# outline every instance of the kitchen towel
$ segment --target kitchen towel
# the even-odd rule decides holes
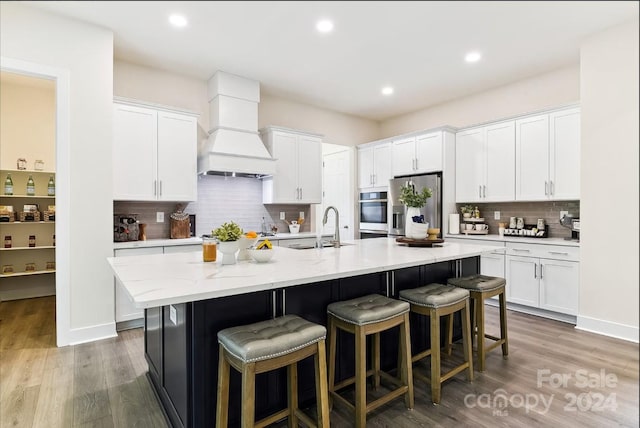
[[[449,234],[459,234],[460,232],[460,215],[458,214],[449,214]]]

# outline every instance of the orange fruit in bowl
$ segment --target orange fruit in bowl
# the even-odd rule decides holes
[[[245,234],[245,236],[248,238],[257,238],[258,236],[258,234],[254,231],[250,231]]]

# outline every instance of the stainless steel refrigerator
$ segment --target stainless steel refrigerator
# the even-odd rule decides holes
[[[442,177],[441,173],[433,173],[431,174],[399,177],[390,180],[388,200],[389,200],[388,225],[388,236],[405,236],[405,231],[406,207],[399,201],[400,191],[401,187],[406,184],[413,185],[417,191],[421,191],[424,186],[432,190],[432,196],[428,198],[425,206],[419,210],[428,223],[430,228],[441,228],[439,238],[443,235],[442,224]]]

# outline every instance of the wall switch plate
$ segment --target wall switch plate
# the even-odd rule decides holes
[[[569,211],[560,211],[560,219],[562,219],[565,215],[569,215]]]
[[[299,218],[304,220],[304,211],[300,211],[299,214]]]
[[[161,223],[165,222],[164,221],[164,212],[156,212],[156,222]]]
[[[501,211],[494,211],[494,220],[500,220],[501,217],[500,212]]]
[[[279,216],[280,220],[284,220],[286,219],[285,214],[285,212],[279,212]]]

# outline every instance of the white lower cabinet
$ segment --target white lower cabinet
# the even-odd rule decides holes
[[[115,319],[116,323],[130,321],[143,318],[144,314],[144,310],[135,307],[133,303],[124,289],[118,282],[114,280],[115,286]],[[163,247],[147,247],[143,248],[138,248],[120,249],[114,250],[114,257],[133,256],[143,255],[162,254],[163,252]]]
[[[554,247],[547,245],[534,245],[512,244],[508,243],[506,260],[507,300],[510,302],[560,313],[570,315],[577,315],[578,309],[579,279],[579,249],[575,247]]]
[[[164,247],[164,253],[166,254],[177,253],[182,253],[198,251],[202,251],[202,245],[200,244],[196,244],[192,245],[186,245],[172,246]]]

